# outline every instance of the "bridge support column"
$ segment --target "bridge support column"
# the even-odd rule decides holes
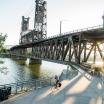
[[[36,59],[30,58],[29,60],[29,64],[41,64],[41,60],[40,59]]]

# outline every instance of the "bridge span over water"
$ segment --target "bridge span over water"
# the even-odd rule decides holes
[[[43,39],[28,43],[22,44],[12,47],[10,51],[12,55],[23,56],[28,57],[35,59],[51,61],[53,62],[65,64],[75,64],[87,67],[87,64],[91,63],[94,64],[99,61],[101,61],[103,64],[104,58],[104,51],[103,53],[104,47],[104,30],[103,26],[94,26],[96,27],[92,27],[78,30],[73,31],[60,35],[49,38]]]
[[[29,17],[27,18],[26,19],[23,15],[22,18],[22,23],[20,36],[21,36],[20,40],[20,44],[11,48],[10,51],[11,55],[22,57],[29,57],[33,59],[45,60],[59,63],[66,64],[74,64],[83,66],[83,65],[87,67],[88,65],[89,67],[88,63],[92,63],[94,64],[99,61],[101,61],[103,64],[104,58],[104,51],[103,53],[104,45],[104,16],[102,16],[103,20],[103,26],[95,26],[93,27],[76,30],[66,33],[62,34],[62,33],[57,36],[47,38],[47,28],[46,30],[47,24],[47,7],[46,9],[47,2],[43,0],[36,0],[35,17],[34,25],[34,29],[30,31],[28,31],[29,21]]]

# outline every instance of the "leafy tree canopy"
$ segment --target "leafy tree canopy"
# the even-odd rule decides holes
[[[3,46],[7,37],[7,34],[0,33],[0,50],[3,49]]]

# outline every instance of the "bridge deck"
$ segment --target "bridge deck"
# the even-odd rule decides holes
[[[99,26],[97,27],[86,28],[84,29],[76,30],[62,34],[61,36],[59,35],[47,38],[48,39],[38,40],[37,40],[33,43],[27,43],[19,45],[17,45],[11,48],[11,50],[17,48],[27,48],[31,47],[35,44],[45,42],[43,41],[48,41],[59,38],[59,39],[62,38],[67,38],[71,36],[72,38],[72,36],[76,36],[80,34],[82,35],[81,39],[84,40],[95,40],[95,39],[99,41],[104,40],[104,28],[101,27],[103,26]],[[31,32],[27,34],[25,35],[30,35]]]

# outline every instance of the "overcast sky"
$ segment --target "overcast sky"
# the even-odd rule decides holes
[[[47,36],[50,36],[59,34],[59,31],[60,21],[63,20],[62,25],[62,32],[66,32],[70,31],[74,29],[78,29],[83,28],[90,27],[98,25],[102,25],[102,17],[104,10],[104,0],[47,0]],[[21,20],[22,20],[21,18],[23,15],[31,17],[30,18],[30,29],[33,28],[34,16],[34,14],[35,0],[0,0],[0,32],[9,34],[7,39],[6,44],[11,45],[18,44],[20,36]]]

